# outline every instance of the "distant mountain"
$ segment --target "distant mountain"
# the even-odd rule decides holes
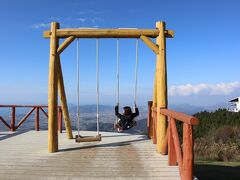
[[[215,111],[219,109],[227,109],[227,103],[223,102],[221,103],[220,103],[210,106],[206,106],[205,109],[207,111]]]
[[[197,113],[197,112],[205,110],[205,108],[200,106],[196,106],[187,104],[177,104],[179,105],[173,104],[171,104],[168,106],[169,108],[170,109],[181,112],[192,115],[193,114]]]
[[[220,108],[227,108],[227,107],[226,103],[220,103],[210,106],[198,106],[187,104],[171,104],[169,105],[169,109],[172,109],[177,111],[186,113],[192,115],[198,112],[205,111],[214,111]]]
[[[80,130],[91,130],[96,131],[96,105],[81,105],[80,108]],[[99,111],[100,131],[115,131],[113,127],[114,123],[115,123],[116,117],[114,113],[114,106],[103,105],[99,105]],[[220,108],[226,108],[225,103],[221,103],[213,106],[205,106],[207,107],[199,106],[195,106],[187,104],[182,104],[176,105],[170,103],[169,108],[177,111],[186,113],[192,115],[202,111],[212,111],[216,110]],[[147,106],[139,106],[140,115],[137,119],[137,127],[131,129],[127,132],[141,134],[147,132],[147,112],[148,114]],[[75,131],[77,128],[77,109],[76,105],[71,104],[69,106],[69,110],[71,121],[72,127]],[[35,112],[29,118],[20,128],[25,130],[34,129],[35,123]],[[3,116],[6,121],[10,124],[11,118],[11,108],[0,108],[0,116]],[[18,123],[21,118],[30,110],[23,108],[18,108],[16,115],[16,123]],[[47,129],[47,118],[40,112],[40,129]],[[4,130],[6,129],[0,121],[0,130]],[[122,108],[120,108],[119,112],[122,112]]]
[[[85,113],[93,113],[97,111],[97,106],[95,105],[81,105],[80,108],[80,112]],[[113,106],[103,105],[99,105],[99,111],[107,111],[111,110],[111,112],[114,108]],[[77,111],[77,106],[75,105],[70,105],[69,108],[69,112],[76,113]]]

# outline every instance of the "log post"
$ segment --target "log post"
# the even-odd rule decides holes
[[[166,133],[166,116],[160,114],[160,108],[167,108],[167,78],[166,59],[166,39],[164,31],[165,31],[165,22],[157,22],[156,25],[157,29],[159,29],[159,35],[156,39],[156,42],[159,48],[159,54],[157,54],[157,108],[157,152],[161,153]]]
[[[148,125],[147,123],[148,129],[148,138],[151,139],[152,139],[153,133],[153,123],[152,112],[152,108],[151,110],[152,106],[152,101],[148,101]]]
[[[157,106],[157,60],[156,62],[156,67],[154,81],[153,95],[152,110],[153,130],[153,139],[152,137],[153,144],[156,144],[157,143],[156,130],[156,117],[157,119],[155,109]]]
[[[60,60],[60,56],[58,53],[57,58],[58,74],[58,88],[60,99],[61,104],[63,113],[65,126],[66,130],[67,136],[69,139],[73,139],[73,136],[72,131],[70,118],[68,109],[67,100],[65,92],[64,82],[62,72],[61,64]]]
[[[183,126],[183,175],[185,179],[186,180],[192,180],[193,178],[193,163],[194,159],[193,150],[193,140],[192,129],[192,125],[184,123]]]
[[[12,108],[12,114],[11,127],[11,131],[15,131],[15,122],[16,112],[16,108],[14,105]]]
[[[59,23],[55,22],[52,22],[51,25],[50,49],[49,72],[48,99],[48,150],[50,153],[59,151],[58,150],[58,113],[57,109],[58,105],[58,86],[57,88],[58,82],[58,72],[57,65],[58,61],[57,56],[57,50],[59,42],[59,40],[57,36],[56,37],[56,32],[59,27]]]
[[[39,107],[37,107],[36,109],[36,113],[35,116],[36,114],[35,123],[35,130],[38,131],[39,131]]]

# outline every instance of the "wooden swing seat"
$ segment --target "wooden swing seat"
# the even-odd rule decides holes
[[[100,134],[96,136],[79,136],[77,134],[75,140],[76,138],[76,142],[80,143],[81,142],[88,142],[101,141],[101,134]]]

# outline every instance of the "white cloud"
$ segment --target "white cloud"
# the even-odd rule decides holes
[[[75,20],[81,21],[79,22],[83,22],[87,21],[87,18],[78,18]]]
[[[32,28],[37,29],[41,28],[50,27],[50,23],[40,23],[32,25]]]
[[[73,19],[81,22],[90,22],[93,23],[102,22],[105,20],[103,18],[97,17],[88,18],[84,17],[80,17],[80,18]]]
[[[90,18],[90,21],[93,23],[99,22],[103,22],[104,20],[102,18],[96,17],[94,18]]]
[[[181,96],[200,95],[228,95],[238,90],[240,93],[240,82],[231,82],[229,83],[208,84],[205,84],[205,83],[193,85],[192,84],[178,85],[174,85],[170,87],[168,92],[170,96]]]
[[[100,14],[103,12],[92,10],[88,10],[90,11],[80,11],[76,14],[82,15],[85,14],[89,14],[96,15]]]
[[[82,16],[78,17],[68,17],[64,18],[52,17],[49,18],[49,21],[56,21],[60,23],[62,29],[63,28],[68,28],[70,27],[75,28],[81,26],[85,23],[87,23],[91,25],[89,26],[99,27],[98,23],[104,22],[104,19],[100,17],[87,17]],[[45,28],[49,28],[50,27],[50,23],[38,23],[31,26],[31,27],[35,29]]]

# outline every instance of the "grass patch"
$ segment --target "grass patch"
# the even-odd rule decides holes
[[[214,112],[208,112],[206,111],[195,114],[196,117],[200,119],[200,124],[194,127],[194,135],[195,139],[194,150],[195,159],[194,170],[194,175],[200,180],[240,180],[240,113],[235,113],[229,112],[225,109],[220,109]]]
[[[240,126],[232,126],[224,125],[210,132],[203,137],[195,139],[194,151],[195,153],[195,159],[198,160],[221,161],[227,162],[229,161],[231,162],[236,161],[236,162],[240,161]]]

